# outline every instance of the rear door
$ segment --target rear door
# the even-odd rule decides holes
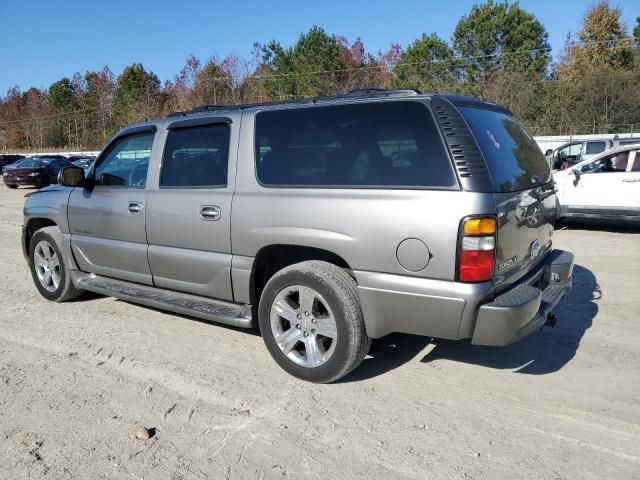
[[[550,250],[556,204],[554,188],[548,163],[536,142],[513,117],[505,113],[471,107],[458,107],[470,128],[484,156],[489,172],[494,193],[498,223],[495,275],[494,282],[498,285],[507,285],[525,274]]]
[[[168,125],[159,178],[149,194],[147,214],[147,232],[149,244],[149,262],[155,285],[163,288],[227,300],[233,300],[231,285],[231,207],[235,175],[235,159],[237,155],[237,132],[239,125],[232,131],[231,118],[209,118],[176,120]]]

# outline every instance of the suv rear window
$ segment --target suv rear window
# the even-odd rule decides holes
[[[460,111],[473,133],[486,161],[491,178],[494,191],[499,192],[509,192],[528,189],[546,183],[550,180],[550,169],[548,163],[536,142],[524,129],[516,119],[504,113],[471,107],[457,107]]]
[[[375,103],[291,109],[259,112],[256,117],[256,167],[258,180],[265,186],[309,186],[331,188],[388,188],[399,187],[422,188],[451,188],[456,186],[456,179],[450,162],[429,111],[425,105],[415,102],[383,102]]]

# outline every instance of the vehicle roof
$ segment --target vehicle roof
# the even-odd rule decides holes
[[[492,110],[512,115],[510,111],[502,106],[481,100],[473,97],[453,95],[429,94],[423,94],[417,90],[362,89],[339,95],[260,103],[232,105],[202,105],[190,111],[170,113],[166,118],[171,118],[195,115],[216,115],[236,111],[244,111],[255,112],[265,110],[293,108],[300,108],[319,105],[336,105],[358,103],[367,103],[373,101],[383,101],[403,99],[418,100],[430,100],[435,97],[442,98],[457,106],[467,106]]]

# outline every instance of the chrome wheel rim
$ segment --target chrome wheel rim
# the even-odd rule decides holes
[[[42,240],[35,246],[34,253],[34,267],[36,275],[42,287],[49,292],[54,292],[59,288],[61,276],[60,264],[58,256],[50,243],[46,240]]]
[[[311,288],[300,285],[293,285],[285,288],[277,294],[272,304],[270,312],[270,320],[271,330],[276,343],[282,352],[289,360],[298,365],[307,368],[316,368],[325,364],[334,354],[337,342],[337,327],[334,315],[328,303],[318,292]]]
[[[536,205],[533,210],[531,215],[528,220],[529,225],[535,226],[539,221],[540,220],[541,212],[541,207],[537,205]]]

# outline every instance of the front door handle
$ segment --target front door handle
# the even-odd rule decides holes
[[[215,221],[219,220],[221,216],[221,212],[219,207],[210,205],[204,205],[200,207],[200,219],[207,221]]]
[[[140,214],[143,212],[144,206],[141,202],[129,202],[128,207],[128,212],[131,214]]]
[[[622,180],[623,182],[632,183],[640,181],[640,180],[630,177],[629,178],[625,178]]]

